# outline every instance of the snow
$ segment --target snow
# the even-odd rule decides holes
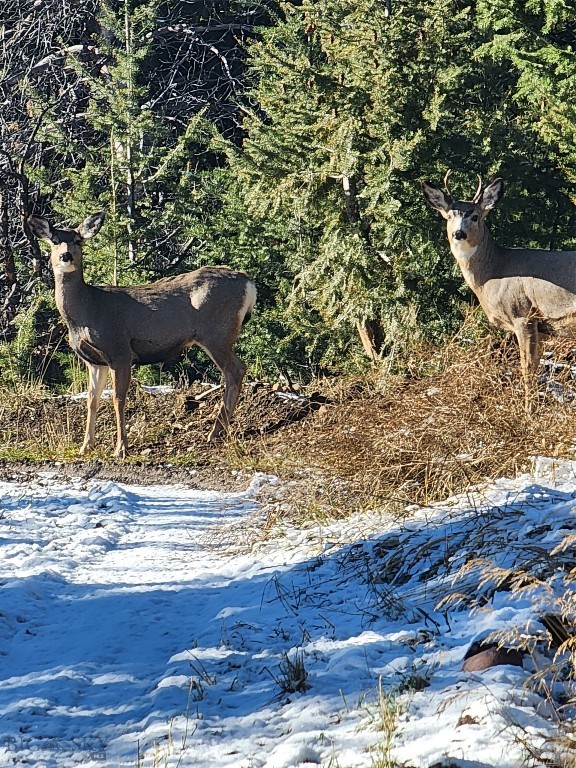
[[[174,387],[170,385],[146,385],[138,383],[140,388],[143,392],[152,395],[167,395],[174,392]],[[68,396],[71,401],[82,401],[87,400],[89,391],[85,390],[78,393],[72,394]],[[105,388],[102,393],[102,398],[112,398],[113,394],[113,389],[109,388]]]
[[[522,667],[507,665],[469,674],[462,671],[462,659],[473,641],[499,631],[533,638],[545,632],[537,616],[554,609],[572,588],[565,578],[572,553],[561,545],[576,529],[576,477],[574,465],[540,458],[532,475],[496,481],[427,509],[413,508],[397,520],[382,511],[365,512],[341,521],[278,526],[264,541],[255,536],[266,516],[266,499],[281,486],[276,478],[255,473],[242,491],[224,493],[168,484],[147,487],[90,479],[61,480],[57,472],[39,473],[31,483],[16,479],[0,483],[0,765],[109,767],[280,768],[305,767],[370,768],[387,759],[415,768],[447,764],[472,768],[525,766],[528,748],[544,759],[561,727],[549,697],[534,684],[534,672],[543,675],[551,689],[567,700],[573,695],[568,679],[546,677],[553,658],[544,644],[533,641]],[[493,569],[522,569],[536,578],[532,589],[512,592],[497,581]]]

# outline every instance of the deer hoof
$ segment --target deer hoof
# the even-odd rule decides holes
[[[212,444],[218,441],[222,438],[223,432],[223,428],[219,426],[217,427],[215,426],[210,433],[207,438],[207,442]]]

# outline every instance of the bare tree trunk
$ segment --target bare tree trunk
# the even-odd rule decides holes
[[[131,132],[129,134],[125,146],[125,150],[127,169],[127,176],[126,180],[127,188],[127,207],[128,221],[127,225],[128,235],[128,257],[130,263],[134,263],[136,259],[136,252],[133,233],[133,226],[135,218],[136,204],[135,182],[134,173]],[[128,62],[128,91],[130,108],[132,108],[134,101],[133,84],[132,61],[132,41],[129,8],[129,0],[124,0],[125,22],[124,26],[125,40],[125,51]]]
[[[383,344],[383,335],[381,324],[377,318],[369,320],[356,320],[356,327],[366,355],[373,361],[377,360]],[[358,202],[356,185],[354,179],[344,174],[342,180],[347,216],[350,223],[359,224],[361,221],[360,211]]]
[[[0,213],[1,217],[0,232],[0,252],[1,250],[4,266],[4,277],[9,294],[17,281],[14,253],[11,246],[9,231],[9,205],[7,192],[4,190],[0,190]]]
[[[376,323],[368,321],[363,322],[357,321],[356,327],[366,355],[374,362],[378,359],[379,355],[378,351],[381,346],[381,341],[377,341],[381,335]]]
[[[342,179],[347,215],[350,222],[355,223],[360,223],[360,214],[358,205],[356,184],[354,180],[350,177],[343,175]]]

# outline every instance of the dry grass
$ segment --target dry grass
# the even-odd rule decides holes
[[[302,490],[302,507],[320,514],[345,514],[377,504],[400,510],[408,504],[428,504],[464,490],[490,477],[509,476],[529,469],[534,454],[573,458],[576,415],[571,404],[559,402],[543,381],[531,414],[524,412],[517,348],[511,340],[488,336],[477,342],[464,343],[461,337],[442,349],[424,350],[407,364],[408,373],[394,375],[377,367],[365,376],[314,383],[322,397],[309,397],[309,402],[280,400],[268,385],[246,386],[236,412],[231,440],[216,448],[207,448],[205,438],[222,394],[217,391],[197,405],[191,395],[150,396],[133,386],[127,412],[133,461],[152,464],[156,462],[197,462],[199,466],[273,471]],[[64,398],[47,398],[34,395],[0,399],[0,420],[4,459],[72,459],[82,438],[86,403],[73,403]],[[103,402],[98,421],[99,449],[96,457],[108,461],[114,441],[114,424],[111,401]],[[571,388],[569,361],[574,349],[568,342],[556,341],[548,347],[556,363],[567,365],[556,370],[555,388]]]
[[[321,410],[318,414],[275,438],[276,448],[280,455],[296,457],[301,464],[314,467],[325,475],[346,480],[346,492],[355,491],[365,501],[397,505],[428,504],[464,490],[488,477],[510,476],[530,468],[532,457],[538,454],[573,457],[576,416],[571,405],[560,403],[542,387],[532,413],[525,413],[516,346],[488,338],[467,351],[458,345],[428,357],[428,365],[439,369],[439,373],[421,377],[382,376],[377,370],[368,378],[332,393],[336,403]],[[564,359],[571,349],[565,344],[557,343],[554,348],[555,359]],[[557,380],[558,386],[569,386],[569,382]],[[568,372],[562,369],[561,376],[567,377]]]

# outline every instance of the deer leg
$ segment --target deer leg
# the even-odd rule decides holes
[[[101,396],[107,380],[109,368],[106,366],[97,366],[86,362],[89,378],[87,404],[87,417],[85,435],[83,443],[80,449],[80,454],[84,454],[95,447],[95,427],[96,415],[100,402]]]
[[[523,377],[525,394],[525,408],[527,412],[530,412],[532,406],[534,395],[537,389],[536,382],[536,373],[540,360],[542,346],[542,342],[539,336],[537,321],[533,320],[523,320],[515,327],[515,333],[517,337],[519,345],[522,376]]]
[[[221,437],[223,433],[227,430],[240,393],[241,386],[246,372],[246,366],[240,358],[231,350],[204,349],[222,372],[224,383],[223,401],[218,412],[214,426],[208,437],[208,441],[212,442]]]
[[[116,419],[117,437],[117,441],[114,455],[121,458],[125,458],[128,450],[128,444],[125,423],[125,410],[126,398],[131,379],[131,364],[116,367],[111,369],[113,385],[113,401]]]

